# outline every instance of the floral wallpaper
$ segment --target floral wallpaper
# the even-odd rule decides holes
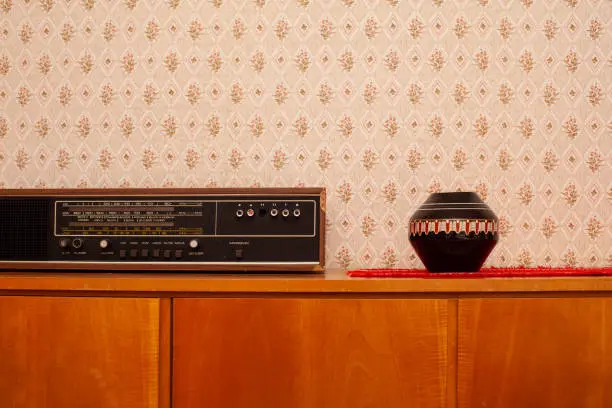
[[[491,265],[612,265],[612,175],[610,164],[612,145],[612,4],[610,0],[42,0],[0,0],[0,183],[1,187],[326,186],[328,193],[327,254],[330,267],[422,266],[408,243],[407,221],[416,207],[433,191],[476,190],[501,218],[501,241],[487,262]]]

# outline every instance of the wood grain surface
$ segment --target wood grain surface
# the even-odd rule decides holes
[[[72,292],[82,294],[114,294],[119,292],[140,293],[151,295],[193,296],[197,294],[226,293],[300,293],[385,294],[420,295],[426,293],[434,295],[468,293],[485,297],[521,293],[536,296],[558,293],[564,296],[580,296],[606,293],[612,293],[612,277],[521,278],[469,279],[448,279],[440,278],[418,279],[392,278],[348,278],[341,269],[327,269],[324,274],[312,273],[212,273],[185,273],[166,271],[156,273],[59,271],[39,272],[0,272],[0,294],[25,293]]]
[[[172,298],[161,298],[159,301],[159,341],[158,352],[159,366],[158,376],[159,380],[158,385],[159,408],[171,408],[172,404],[171,400],[172,380]]]
[[[170,264],[165,264],[161,262],[155,262],[125,263],[119,262],[112,264],[108,263],[82,262],[74,262],[58,263],[49,261],[31,262],[19,262],[17,261],[5,262],[0,261],[0,270],[13,270],[17,271],[30,270],[34,270],[39,272],[43,270],[105,271],[112,270],[120,271],[141,272],[145,274],[148,272],[164,272],[169,270],[173,270],[179,272],[213,272],[223,270],[227,272],[243,273],[248,272],[298,272],[302,273],[313,272],[322,273],[325,269],[321,263],[308,263],[300,264],[296,263],[278,264],[259,264],[249,265],[237,263],[235,264],[201,264],[186,262],[178,262]]]
[[[25,297],[0,297],[0,408],[158,408],[158,367],[159,301],[151,299],[120,299]]]
[[[78,196],[82,195],[99,197],[120,196],[146,196],[150,195],[167,196],[207,195],[237,195],[250,194],[273,195],[297,194],[310,195],[317,195],[326,190],[322,187],[306,187],[302,188],[292,187],[277,187],[245,188],[222,187],[220,188],[115,188],[91,188],[75,189],[65,188],[31,189],[27,188],[21,189],[17,188],[11,189],[0,189],[0,197],[6,196],[7,197],[22,196],[26,197],[49,196]]]
[[[340,408],[385,407],[440,408],[446,405],[447,361],[447,300],[321,299],[176,299],[174,306],[174,382],[173,399],[175,408],[209,407],[222,408]]]
[[[612,407],[612,302],[610,298],[581,298],[567,299],[544,298],[540,299],[472,299],[459,301],[459,320],[458,407],[463,408],[485,407],[490,408],[599,408]]]

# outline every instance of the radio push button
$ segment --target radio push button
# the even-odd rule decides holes
[[[131,249],[130,252],[130,257],[134,258],[138,257],[138,250],[136,249]]]
[[[149,250],[147,249],[142,249],[141,252],[141,257],[146,258],[150,257],[149,256]]]
[[[171,251],[169,250],[164,250],[163,255],[164,258],[166,259],[170,259],[171,255]]]
[[[159,249],[154,249],[153,252],[153,257],[155,258],[159,258],[161,253],[161,250]]]
[[[181,259],[183,256],[183,250],[176,250],[174,255],[175,255],[176,260],[177,259]]]
[[[121,249],[119,252],[120,259],[125,259],[127,255],[127,250]]]
[[[238,260],[242,260],[244,257],[244,253],[243,255],[244,250],[241,248],[236,248],[234,251],[235,258]]]

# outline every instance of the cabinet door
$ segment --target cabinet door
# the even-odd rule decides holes
[[[173,396],[175,408],[207,407],[224,408],[344,408],[377,407],[391,408],[444,407],[446,402],[447,349],[447,302],[443,300],[321,299],[177,299],[174,308],[174,357]]]
[[[0,407],[5,408],[74,408],[78,407],[97,408],[158,408],[158,371],[159,301],[146,299],[22,297],[0,297]]]
[[[515,408],[519,407],[592,408],[612,407],[612,303],[612,299],[600,298],[544,298],[540,299],[514,299],[460,300],[459,305],[459,338],[458,399],[460,408],[486,407],[491,408]]]

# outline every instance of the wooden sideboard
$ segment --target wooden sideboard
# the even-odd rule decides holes
[[[525,408],[604,408],[612,405],[612,278],[446,279],[350,279],[338,270],[316,275],[245,275],[77,273],[0,273],[0,408],[190,408],[194,407],[229,408],[393,408],[398,407]]]

